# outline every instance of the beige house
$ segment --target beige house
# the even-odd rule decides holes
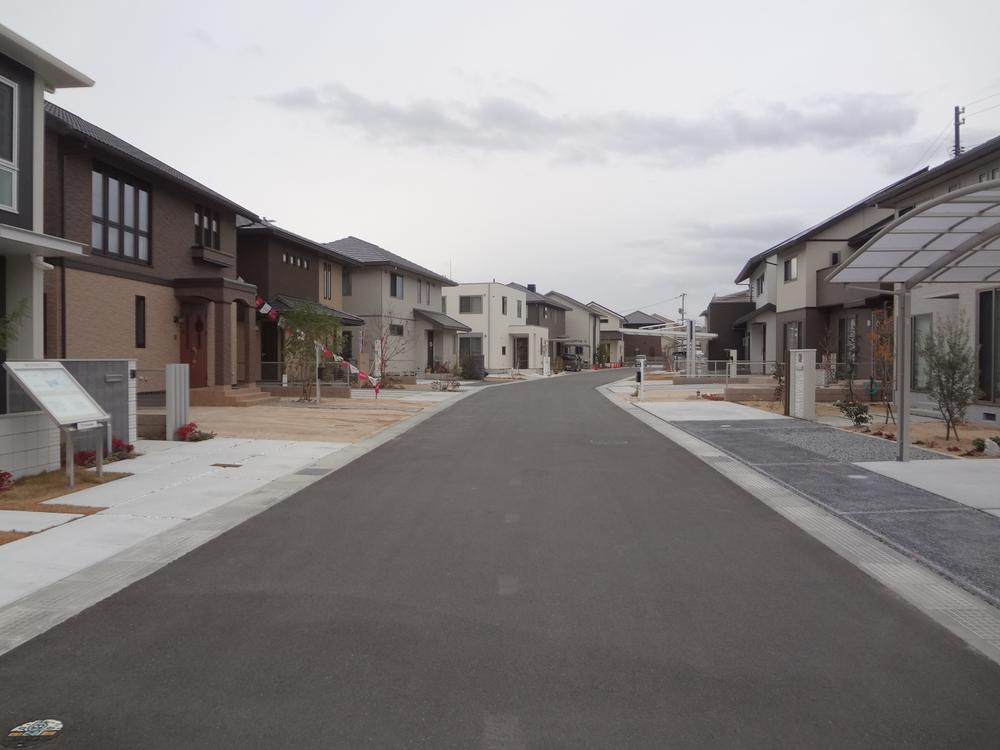
[[[344,309],[365,321],[361,333],[353,335],[351,356],[362,370],[368,371],[374,363],[377,343],[383,341],[387,372],[396,375],[410,375],[439,370],[456,371],[458,363],[459,334],[469,331],[469,327],[444,313],[442,299],[442,290],[456,285],[452,280],[374,244],[352,236],[326,244],[327,248],[358,263],[360,267],[342,269],[341,298]]]

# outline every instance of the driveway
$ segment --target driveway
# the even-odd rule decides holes
[[[457,404],[299,493],[0,659],[0,727],[44,717],[64,720],[66,748],[573,748],[994,748],[1000,735],[1000,669],[706,465],[599,395],[593,387],[623,377],[610,371],[492,388]]]

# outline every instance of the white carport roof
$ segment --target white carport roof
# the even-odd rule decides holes
[[[951,192],[921,204],[889,223],[828,277],[828,281],[836,283],[896,283],[896,299],[894,347],[897,373],[909,373],[911,356],[909,297],[911,288],[923,283],[1000,283],[1000,180],[993,180]],[[899,461],[909,459],[909,390],[905,375],[895,383],[898,422],[897,440]]]
[[[920,283],[1000,282],[1000,179],[953,191],[924,203],[889,223],[857,252],[835,269],[827,280],[836,283],[901,283],[908,289]]]

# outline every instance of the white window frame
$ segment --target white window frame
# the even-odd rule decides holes
[[[18,213],[18,195],[19,169],[18,165],[19,137],[18,127],[19,123],[19,84],[0,75],[0,82],[11,87],[13,91],[12,124],[12,159],[9,163],[6,159],[0,158],[0,170],[11,174],[12,184],[11,205],[0,204],[0,209],[13,213]]]
[[[783,260],[783,277],[785,283],[790,283],[798,280],[797,266],[797,256],[793,256]]]

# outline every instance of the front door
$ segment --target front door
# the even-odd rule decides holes
[[[431,330],[426,331],[427,341],[427,368],[433,371],[434,367],[434,331]]]
[[[182,334],[180,338],[180,362],[189,364],[190,378],[190,387],[194,388],[208,386],[207,335],[207,309],[205,303],[183,303],[182,308]]]
[[[514,349],[515,353],[515,361],[514,365],[516,369],[528,367],[529,352],[528,345],[528,337],[520,337],[515,339],[515,345]]]

